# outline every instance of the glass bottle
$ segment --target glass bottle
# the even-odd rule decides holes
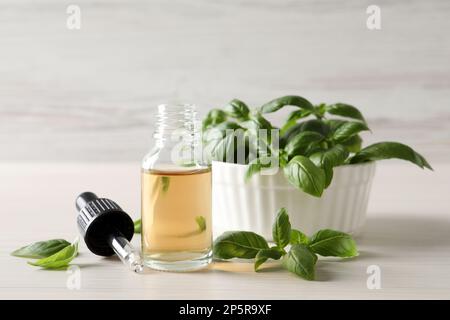
[[[141,192],[142,208],[142,253],[145,265],[157,270],[170,271],[185,271],[198,269],[207,266],[212,259],[211,169],[202,161],[200,126],[196,118],[197,113],[194,106],[189,104],[168,105],[164,104],[158,107],[156,128],[153,136],[155,145],[143,159],[141,177],[142,188]]]

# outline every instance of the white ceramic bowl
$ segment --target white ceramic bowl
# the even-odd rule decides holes
[[[223,232],[231,230],[246,230],[258,233],[271,240],[272,236],[272,224],[277,211],[284,206],[288,211],[292,226],[310,235],[319,229],[330,228],[354,234],[358,232],[365,221],[368,201],[375,169],[375,163],[371,162],[362,164],[341,166],[334,169],[334,176],[331,184],[324,192],[321,198],[316,198],[297,189],[288,183],[280,168],[275,175],[255,175],[246,184],[244,180],[246,165],[217,162],[212,162],[213,201],[213,213],[214,235],[217,236]]]

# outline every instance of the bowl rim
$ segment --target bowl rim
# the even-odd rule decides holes
[[[373,166],[376,164],[376,161],[368,161],[368,162],[353,164],[347,164],[335,167],[336,168],[353,168]],[[219,166],[224,166],[240,168],[244,168],[248,166],[248,164],[244,164],[232,163],[225,162],[214,160],[211,162],[211,166],[215,164]]]

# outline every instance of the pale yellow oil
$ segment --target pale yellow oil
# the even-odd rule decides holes
[[[142,171],[142,249],[144,260],[148,265],[157,269],[170,270],[194,269],[210,262],[212,245],[211,192],[211,169],[199,169],[197,170],[175,172],[169,171]]]

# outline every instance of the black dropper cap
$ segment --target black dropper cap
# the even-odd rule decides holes
[[[97,255],[104,256],[110,256],[114,254],[114,250],[111,246],[111,237],[124,236],[129,242],[132,238],[134,233],[134,223],[130,216],[124,211],[112,200],[104,198],[98,198],[93,192],[84,192],[77,197],[76,202],[76,207],[78,211],[77,221],[80,231],[84,238],[86,244],[90,251]]]

